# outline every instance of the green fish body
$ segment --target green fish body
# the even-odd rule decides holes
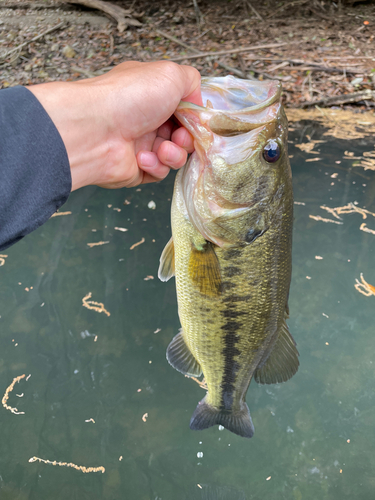
[[[280,85],[275,81],[257,82],[227,77],[202,80],[202,94],[206,107],[181,102],[175,115],[195,138],[195,151],[185,166],[177,173],[172,204],[172,237],[161,255],[159,278],[165,281],[175,274],[181,329],[167,348],[167,359],[174,368],[189,376],[200,376],[203,372],[208,388],[207,394],[197,407],[191,419],[190,428],[200,430],[218,424],[241,436],[252,437],[254,429],[245,397],[252,377],[259,383],[285,382],[298,370],[298,352],[285,321],[288,316],[288,297],[291,275],[291,254],[293,207],[292,181],[287,149],[287,119],[280,103]]]

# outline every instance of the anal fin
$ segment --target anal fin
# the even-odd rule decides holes
[[[202,370],[200,366],[186,344],[182,334],[182,328],[179,333],[174,337],[168,346],[166,355],[169,363],[178,371],[184,374],[184,375],[198,377],[202,374]]]
[[[171,237],[164,249],[161,255],[160,259],[160,263],[158,272],[158,276],[161,281],[167,281],[174,276],[175,272],[175,263],[174,248],[173,237]]]
[[[270,354],[265,360],[260,362],[254,374],[255,381],[262,384],[269,384],[283,382],[288,380],[297,372],[299,364],[298,358],[299,354],[294,340],[292,337],[284,320],[278,333],[278,336],[274,346]]]

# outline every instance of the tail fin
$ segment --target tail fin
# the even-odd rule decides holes
[[[240,411],[235,413],[225,410],[219,410],[206,403],[204,398],[198,405],[192,416],[190,423],[190,428],[193,430],[202,430],[210,427],[214,425],[221,425],[230,431],[240,436],[250,438],[254,435],[254,427],[251,418],[248,406],[244,402]]]

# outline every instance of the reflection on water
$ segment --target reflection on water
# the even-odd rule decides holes
[[[169,211],[173,177],[160,185],[120,191],[108,191],[92,187],[73,194],[62,210],[72,213],[57,217],[0,256],[0,394],[4,394],[15,377],[25,374],[9,393],[8,405],[25,414],[17,414],[0,407],[0,500],[135,499],[139,500],[312,499],[372,498],[374,489],[375,340],[374,327],[375,295],[363,296],[354,286],[362,276],[368,284],[375,285],[375,234],[361,230],[361,224],[375,231],[375,217],[355,211],[338,214],[339,219],[321,205],[332,209],[353,203],[355,207],[375,213],[375,172],[353,164],[374,146],[366,141],[336,141],[322,136],[322,130],[306,123],[292,132],[290,150],[295,189],[294,253],[289,325],[301,354],[299,373],[284,385],[259,386],[253,382],[248,397],[257,434],[249,441],[216,427],[198,433],[189,429],[190,416],[205,392],[193,381],[183,377],[166,363],[165,349],[179,327],[174,282],[162,283],[157,280],[159,256],[170,235]],[[105,467],[105,473],[84,473],[71,467],[28,461],[31,457],[88,467]],[[307,135],[313,140],[326,140],[310,147],[296,148],[295,144],[308,142]],[[342,223],[338,224],[310,218],[310,214]]]

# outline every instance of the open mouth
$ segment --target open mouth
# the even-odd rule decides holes
[[[280,108],[281,84],[273,80],[264,81],[242,80],[231,76],[214,78],[203,78],[201,85],[202,96],[205,106],[201,107],[190,103],[181,102],[177,109],[176,116],[180,115],[190,111],[198,115],[202,125],[206,125],[214,134],[224,136],[232,136],[242,134],[275,121],[278,117]]]

